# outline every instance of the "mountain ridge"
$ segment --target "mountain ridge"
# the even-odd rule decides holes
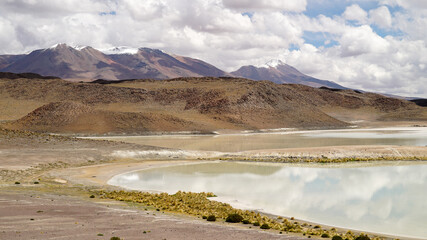
[[[10,61],[12,57],[0,56],[6,66],[0,69],[0,71],[18,73],[27,72],[31,72],[43,75],[53,75],[65,79],[86,79],[90,80],[99,79],[117,80],[126,79],[146,78],[153,79],[164,79],[178,77],[186,77],[193,76],[198,77],[206,75],[213,76],[225,76],[228,74],[214,66],[199,60],[180,56],[174,57],[160,50],[145,48],[139,48],[135,54],[129,51],[125,53],[113,54],[106,54],[90,46],[72,47],[65,44],[58,44],[48,48],[35,50],[28,54],[17,58],[16,61]]]
[[[244,77],[253,80],[268,80],[277,83],[298,83],[316,87],[327,86],[325,87],[345,89],[334,82],[316,79],[301,73],[296,69],[279,61],[275,61],[265,64],[270,68],[257,68],[253,66],[245,66],[234,72],[228,73],[208,63],[198,59],[167,53],[159,49],[141,48],[133,48],[121,46],[108,49],[98,50],[89,46],[81,46],[71,47],[64,43],[60,43],[48,48],[35,50],[28,54],[14,55],[0,55],[0,71],[17,73],[32,72],[42,75],[55,76],[65,79],[89,81],[99,79],[112,80],[135,79],[165,79],[183,77]]]

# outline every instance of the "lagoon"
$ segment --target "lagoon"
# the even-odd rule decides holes
[[[227,134],[211,135],[188,135],[132,136],[101,137],[101,139],[139,144],[185,150],[226,152],[235,152],[255,150],[280,149],[287,148],[299,148],[333,146],[362,145],[393,145],[416,146],[427,146],[427,127],[407,127],[405,128],[391,128],[357,129],[327,130],[297,131],[282,131],[272,132]]]
[[[238,208],[255,209],[261,211],[334,226],[379,233],[427,239],[427,180],[427,164],[379,166],[369,166],[336,165],[327,168],[322,165],[296,165],[232,162],[211,162],[207,163],[189,164],[165,167],[126,173],[114,177],[107,183],[131,189],[148,191],[153,190],[174,193],[179,190],[197,192],[213,192],[218,196],[217,200],[225,201]]]

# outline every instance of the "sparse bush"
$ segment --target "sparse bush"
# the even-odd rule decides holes
[[[342,240],[344,239],[340,236],[336,235],[332,237],[332,240]]]
[[[260,223],[258,222],[254,222],[253,225],[256,226],[260,226]]]
[[[241,215],[237,214],[229,214],[226,219],[226,222],[234,223],[238,223],[242,221],[243,219],[243,217]]]
[[[217,195],[213,194],[215,193],[209,192],[207,194],[207,198],[213,197],[217,197]]]
[[[318,225],[316,225],[315,224],[314,229],[318,229],[322,227]]]
[[[111,236],[110,240],[121,240],[121,238],[119,237],[114,237],[116,236],[112,237]]]
[[[207,216],[202,216],[202,219],[207,219]]]
[[[101,233],[98,233],[97,236],[105,236]]]
[[[216,221],[216,217],[213,215],[211,215],[207,217],[207,221]]]
[[[328,233],[324,233],[320,236],[323,238],[329,238],[330,237]]]
[[[94,195],[90,195],[90,198],[95,198],[95,196]]]
[[[39,184],[39,182],[37,181],[35,181],[34,184]]]
[[[246,219],[241,222],[244,224],[250,224],[250,221]]]
[[[20,184],[20,182],[15,182],[15,184]]]
[[[370,240],[370,238],[366,235],[363,234],[359,235],[359,236],[354,239],[356,240]]]
[[[266,223],[263,224],[263,226],[262,224],[260,228],[263,229],[270,229],[270,226]]]

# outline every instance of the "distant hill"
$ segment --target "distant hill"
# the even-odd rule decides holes
[[[18,73],[4,72],[0,72],[0,79],[16,79],[20,78],[31,79],[58,79],[58,77],[50,76],[43,76],[39,74],[31,73],[22,73],[16,74]]]
[[[328,88],[316,88],[295,84],[277,84],[267,81],[254,81],[238,78],[220,78],[204,77],[202,78],[180,78],[165,80],[139,80],[117,81],[106,84],[102,80],[95,83],[75,83],[58,79],[0,79],[0,120],[2,127],[12,129],[41,131],[39,132],[117,134],[139,134],[152,132],[187,131],[209,132],[221,129],[248,130],[279,128],[333,128],[350,126],[352,121],[427,121],[427,109],[405,100],[390,98],[378,94],[349,90],[339,90]]]
[[[413,102],[418,105],[423,107],[427,107],[427,99],[414,99],[409,101]]]
[[[301,84],[314,87],[326,87],[340,89],[344,89],[346,88],[331,81],[322,80],[311,77],[300,72],[295,68],[278,60],[279,61],[271,61],[260,67],[256,67],[251,65],[242,67],[236,71],[230,73],[238,77],[242,77],[254,80],[269,80],[273,82],[281,84],[284,83],[288,83]]]

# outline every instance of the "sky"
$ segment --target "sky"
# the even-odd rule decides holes
[[[49,47],[58,43],[66,43],[70,45],[87,45],[99,49],[121,46],[157,48],[167,52],[201,59],[226,71],[233,71],[244,65],[261,65],[273,59],[279,59],[306,74],[321,79],[334,81],[346,87],[413,97],[427,97],[427,0],[203,0],[1,0],[0,5],[0,54],[16,54]]]

